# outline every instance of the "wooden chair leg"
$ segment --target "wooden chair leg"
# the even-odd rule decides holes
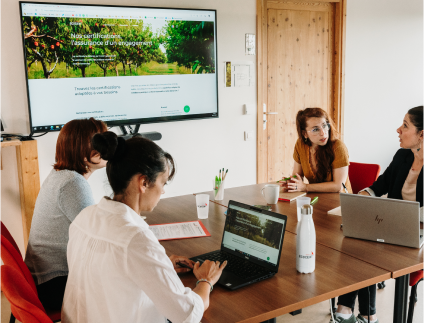
[[[408,314],[407,319],[407,323],[412,323],[413,321],[414,310],[417,297],[417,288],[418,282],[416,285],[412,286],[410,296]]]

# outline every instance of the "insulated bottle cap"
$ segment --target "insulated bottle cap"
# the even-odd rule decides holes
[[[301,214],[304,215],[312,214],[312,209],[313,209],[311,205],[305,204],[307,205],[303,205],[301,209]]]

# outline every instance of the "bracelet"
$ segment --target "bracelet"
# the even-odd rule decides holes
[[[208,280],[204,279],[200,279],[196,282],[196,286],[197,286],[199,282],[207,282],[210,286],[211,287],[210,292],[212,292],[213,288],[213,286]]]

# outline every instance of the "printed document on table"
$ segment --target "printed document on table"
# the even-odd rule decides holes
[[[201,221],[191,221],[187,222],[173,223],[154,225],[149,225],[150,230],[154,233],[158,240],[186,239],[187,238],[203,237],[210,236],[210,234],[205,227]]]

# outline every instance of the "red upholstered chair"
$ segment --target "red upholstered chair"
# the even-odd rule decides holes
[[[25,279],[17,270],[12,267],[4,264],[1,268],[1,279],[2,289],[11,306],[12,313],[17,319],[23,323],[51,323],[52,321],[46,313],[37,295]]]
[[[7,228],[6,227],[3,223],[4,222],[0,221],[1,225],[1,235],[5,237],[12,245],[19,253],[20,251],[14,239]]]
[[[407,323],[412,323],[413,321],[413,317],[415,304],[417,301],[417,287],[419,282],[423,280],[423,269],[418,271],[410,274],[410,280],[409,285],[412,286],[410,295],[410,299],[408,313]]]
[[[34,292],[38,300],[38,295],[34,281],[28,268],[24,262],[21,255],[3,235],[1,237],[1,257],[4,264],[8,266],[13,268],[17,272],[18,272],[27,283],[31,290]],[[48,311],[47,314],[51,320],[56,322],[61,320],[61,314],[60,309],[56,311]],[[14,322],[13,311],[12,312],[10,323]]]
[[[352,188],[353,194],[357,194],[361,190],[372,185],[378,177],[380,172],[380,166],[377,164],[366,164],[362,163],[350,162],[348,173]]]

